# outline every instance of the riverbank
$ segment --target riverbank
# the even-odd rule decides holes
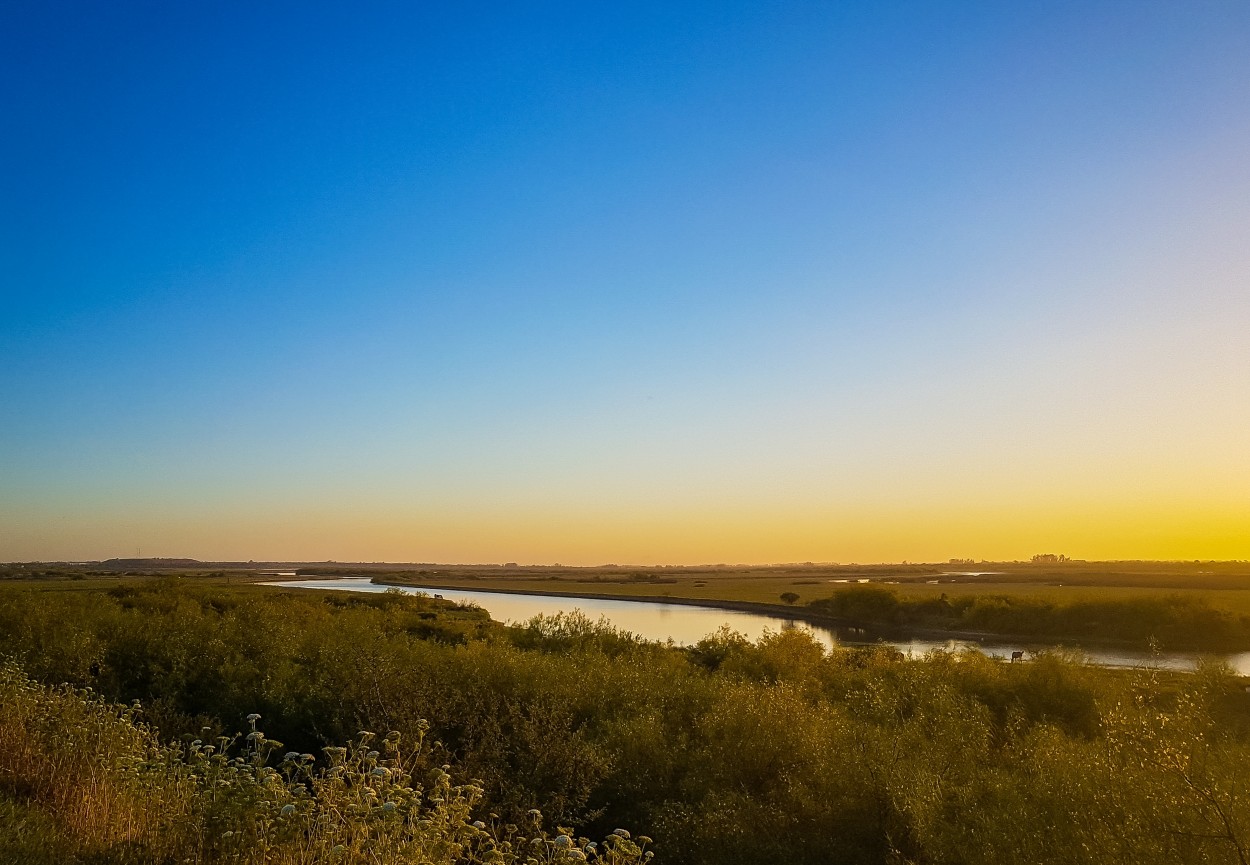
[[[565,590],[526,589],[435,582],[389,576],[372,577],[372,584],[415,588],[432,591],[469,591],[493,594],[666,604],[735,611],[802,622],[853,636],[853,642],[916,640],[927,641],[954,641],[972,643],[1016,643],[1027,649],[1055,648],[1059,647],[1118,650],[1148,651],[1152,648],[1147,641],[1110,637],[1101,638],[1058,633],[1046,634],[932,627],[912,624],[892,624],[854,616],[839,616],[804,605],[776,604],[719,598],[698,598]],[[1250,650],[1250,642],[1219,647],[1175,642],[1161,648],[1181,652],[1236,652]]]

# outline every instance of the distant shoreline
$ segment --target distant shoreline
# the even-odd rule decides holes
[[[979,643],[1012,643],[1027,647],[1063,648],[1142,649],[1133,642],[1113,639],[1080,639],[1060,636],[1042,637],[979,631],[967,631],[888,625],[829,616],[806,607],[712,598],[682,598],[669,596],[639,595],[466,586],[379,576],[370,578],[372,584],[423,589],[553,597],[594,600],[607,600],[680,605],[729,610],[800,621],[832,628],[855,629],[862,633],[865,642],[884,639],[952,640]],[[1184,653],[1204,654],[1199,649],[1175,648],[1168,650]],[[361,579],[366,574],[353,577],[338,577]]]

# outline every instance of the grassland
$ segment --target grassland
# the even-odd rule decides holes
[[[1228,610],[1250,613],[1250,562],[1118,562],[1047,564],[981,562],[976,564],[925,565],[816,565],[631,568],[611,566],[580,568],[549,566],[521,567],[479,566],[380,566],[300,567],[301,576],[363,576],[452,588],[558,592],[613,597],[667,597],[776,603],[784,592],[796,592],[800,603],[826,596],[839,586],[863,582],[888,585],[903,595],[921,597],[960,594],[992,594],[1027,595],[1054,600],[1136,597],[1161,593],[1198,593]]]
[[[990,634],[1024,640],[1145,648],[1154,638],[1169,650],[1250,651],[1250,562],[1094,562],[1066,561],[867,565],[797,564],[766,566],[633,567],[614,565],[591,567],[491,565],[289,564],[204,564],[192,569],[183,560],[175,572],[209,586],[273,580],[279,573],[304,577],[367,577],[381,583],[438,588],[697,603],[776,614],[780,612],[822,623],[870,627],[882,632],[973,637]],[[169,562],[128,560],[107,565],[0,567],[0,579],[68,589],[96,580],[121,582],[148,579],[170,570],[158,566]],[[865,587],[887,590],[896,601],[865,603]]]
[[[907,591],[1009,591],[1013,589],[1075,588],[1240,591],[1250,590],[1250,561],[1204,561],[1182,562],[1130,561],[1048,563],[968,561],[939,564],[824,564],[661,566],[461,565],[430,564],[269,562],[261,563],[199,563],[166,567],[163,560],[123,560],[125,564],[93,563],[0,563],[0,580],[70,581],[94,578],[115,579],[173,574],[232,583],[272,580],[280,572],[294,572],[301,576],[401,576],[478,588],[494,585],[529,590],[547,583],[587,587],[591,591],[626,594],[671,594],[682,597],[701,588],[700,596],[744,600],[770,601],[787,588],[797,586],[814,589],[843,580],[893,583]],[[935,579],[942,588],[935,590],[929,586]]]
[[[1250,643],[1250,565],[1239,563],[1062,562],[1041,564],[999,563],[929,565],[726,567],[642,569],[472,568],[441,567],[373,572],[376,582],[444,588],[700,603],[776,614],[782,611],[816,622],[883,629],[923,636],[979,637],[989,634],[1029,641],[1076,642],[1084,646],[1114,645],[1145,649],[1153,642],[1173,650],[1248,651]]]

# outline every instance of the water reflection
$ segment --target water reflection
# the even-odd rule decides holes
[[[822,627],[782,617],[707,607],[638,601],[514,594],[453,589],[421,589],[402,587],[405,592],[437,594],[450,601],[474,603],[483,608],[496,620],[512,624],[524,622],[538,615],[579,610],[593,620],[605,617],[615,627],[647,640],[670,641],[680,645],[691,645],[725,625],[755,641],[767,631],[775,632],[789,628],[802,628],[827,647],[868,643],[863,634]],[[1083,652],[1092,663],[1114,667],[1133,667],[1152,663],[1164,669],[1191,670],[1199,659],[1196,654],[1176,653],[1152,654],[1122,650],[1089,649]],[[913,639],[884,641],[905,653],[916,657],[935,649],[954,651],[972,647],[990,656],[1008,658],[1014,650],[1029,653],[1042,647],[1008,643],[926,640]],[[371,583],[367,577],[323,580],[297,580],[267,583],[264,585],[363,592],[383,592],[389,587]],[[1250,652],[1215,656],[1241,675],[1250,675]]]

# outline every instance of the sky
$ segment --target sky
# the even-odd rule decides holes
[[[103,3],[13,0],[0,8],[0,560],[88,560],[139,555],[225,560],[654,563],[1011,560],[1047,552],[1089,559],[1250,559],[1250,5],[1241,0],[789,3]]]

